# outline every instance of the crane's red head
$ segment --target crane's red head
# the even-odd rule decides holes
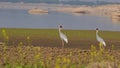
[[[97,27],[96,30],[99,30]]]
[[[62,25],[60,25],[60,28],[62,28]]]

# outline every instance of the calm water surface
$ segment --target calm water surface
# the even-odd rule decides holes
[[[58,25],[64,25],[62,26],[66,29],[71,29],[86,30],[93,30],[97,27],[101,29],[102,30],[118,31],[120,31],[120,24],[116,24],[112,22],[110,21],[112,20],[106,17],[95,16],[87,15],[81,15],[77,16],[72,14],[59,12],[49,12],[49,14],[38,15],[30,14],[26,11],[28,10],[23,10],[7,9],[0,9],[0,28],[4,27],[11,28],[58,28]]]

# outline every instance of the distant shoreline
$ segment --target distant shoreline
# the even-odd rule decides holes
[[[114,22],[118,22],[116,23],[120,22],[120,7],[119,9],[120,5],[120,4],[111,4],[96,6],[79,5],[72,5],[64,4],[66,5],[60,4],[54,4],[40,3],[18,3],[4,2],[0,2],[0,9],[15,9],[28,10],[28,14],[29,12],[29,10],[37,8],[38,9],[43,11],[41,12],[45,11],[49,12],[50,11],[65,12],[74,14],[78,15],[76,14],[86,14],[100,16],[105,16],[111,18],[111,20]]]
[[[41,8],[48,9],[52,7],[54,8],[65,7],[74,7],[87,6],[93,7],[98,6],[103,6],[101,5],[88,5],[82,4],[84,5],[79,5],[75,4],[77,5],[73,4],[75,5],[68,4],[64,4],[60,3],[56,4],[52,3],[53,4],[49,3],[51,4],[45,3],[31,3],[17,2],[16,3],[10,2],[0,2],[0,8],[11,9],[26,9],[37,8]],[[103,4],[106,5],[112,5],[115,3],[111,4]],[[115,4],[118,5],[120,4]]]

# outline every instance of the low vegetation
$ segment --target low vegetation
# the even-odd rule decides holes
[[[119,59],[120,54],[120,50],[115,51],[113,50],[104,50],[104,48],[100,48],[100,50],[96,50],[96,47],[93,45],[91,45],[91,49],[89,50],[81,50],[77,48],[65,48],[63,49],[55,47],[46,47],[30,46],[25,46],[20,43],[19,45],[15,47],[16,46],[9,46],[1,45],[0,48],[0,67],[3,68],[119,68],[120,66],[120,57]]]

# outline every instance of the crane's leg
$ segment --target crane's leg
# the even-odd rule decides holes
[[[64,41],[62,39],[62,49],[64,49]]]
[[[104,51],[104,47],[102,43],[99,43],[100,51],[103,52]]]

